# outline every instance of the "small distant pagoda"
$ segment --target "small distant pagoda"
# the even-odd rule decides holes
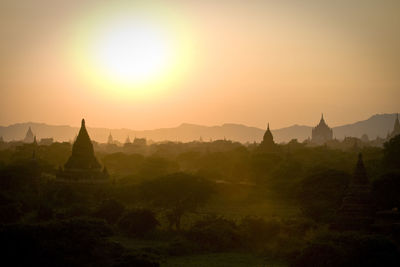
[[[34,141],[34,135],[31,129],[31,128],[30,126],[27,132],[23,141],[25,143],[33,143]]]
[[[129,135],[128,135],[125,141],[125,144],[131,144],[131,141]]]
[[[333,139],[333,131],[325,122],[323,114],[322,113],[321,119],[319,123],[316,127],[312,129],[312,137],[311,142],[319,145],[323,145],[324,144],[328,141]]]
[[[72,148],[72,153],[68,160],[64,166],[64,170],[60,169],[56,178],[69,181],[99,181],[107,179],[109,177],[106,168],[101,169],[102,167],[96,158],[94,154],[93,144],[92,143],[85,126],[85,121],[86,120],[82,119],[81,127],[78,136],[77,136]]]
[[[399,118],[398,114],[397,114],[393,129],[394,130],[390,133],[388,133],[387,140],[389,140],[394,137],[398,135],[400,135],[400,125]]]
[[[343,200],[342,205],[337,214],[337,220],[332,227],[338,230],[367,230],[373,221],[373,207],[371,203],[371,188],[364,165],[361,152],[358,157],[358,161],[352,178],[349,185],[347,192]]]
[[[276,150],[277,146],[274,141],[273,138],[272,132],[270,130],[269,123],[268,123],[266,132],[264,134],[263,139],[259,147],[262,151],[269,152],[277,151]]]
[[[114,144],[113,136],[111,135],[111,131],[109,134],[107,143],[110,144]]]

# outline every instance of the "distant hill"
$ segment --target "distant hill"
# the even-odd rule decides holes
[[[184,123],[177,127],[138,131],[127,129],[87,128],[92,139],[101,142],[106,142],[108,136],[110,132],[115,140],[123,142],[128,135],[132,139],[135,137],[144,137],[156,141],[163,141],[167,140],[184,142],[202,139],[205,141],[227,138],[225,139],[243,142],[260,142],[265,131],[264,129],[237,124],[224,124],[220,126],[206,126]],[[58,141],[69,141],[74,139],[79,130],[79,127],[49,125],[42,123],[27,122],[5,126],[0,126],[0,135],[5,141],[16,140],[22,140],[25,136],[27,130],[30,126],[38,139],[52,137]],[[370,139],[374,139],[378,136],[382,137],[386,137],[387,133],[393,129],[396,114],[377,114],[366,120],[333,128],[334,136],[340,140],[347,136],[361,137],[364,133],[368,135]],[[301,141],[311,136],[312,127],[308,126],[293,125],[289,127],[272,130],[276,142],[286,142],[295,138]]]

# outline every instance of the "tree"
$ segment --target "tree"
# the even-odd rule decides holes
[[[373,192],[375,201],[378,209],[382,209],[385,210],[395,208],[400,208],[400,196],[399,192],[400,188],[400,172],[389,172],[384,174],[378,179],[373,182]]]
[[[139,187],[139,190],[141,199],[151,204],[152,205],[166,210],[170,228],[173,226],[179,231],[181,219],[187,212],[193,212],[200,206],[206,203],[213,191],[213,186],[209,181],[201,177],[184,173],[175,173],[142,183]]]
[[[387,167],[393,168],[397,169],[400,168],[400,135],[397,135],[384,144],[384,162]]]
[[[153,231],[159,224],[158,220],[156,219],[155,215],[152,211],[144,209],[136,209],[128,212],[122,217],[118,223],[118,227],[123,231],[128,234],[134,236],[142,236],[149,232]]]
[[[96,210],[93,215],[96,217],[104,219],[110,224],[113,224],[121,217],[125,210],[125,208],[123,204],[113,199],[105,199],[107,200],[103,200],[99,207]]]
[[[350,175],[341,171],[328,169],[324,170],[319,170],[305,178],[301,183],[298,194],[298,200],[304,214],[309,217],[317,221],[329,221],[334,215],[336,210],[340,207],[350,179]]]

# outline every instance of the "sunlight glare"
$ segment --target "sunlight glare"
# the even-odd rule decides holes
[[[95,41],[94,60],[103,73],[111,79],[123,83],[132,83],[141,82],[153,78],[157,78],[167,67],[170,53],[167,40],[164,37],[161,31],[158,31],[148,25],[134,21],[128,21],[124,20],[113,24],[100,34],[100,37]]]

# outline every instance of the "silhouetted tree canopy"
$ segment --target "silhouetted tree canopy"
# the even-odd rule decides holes
[[[340,206],[350,180],[350,175],[344,172],[330,169],[318,170],[314,173],[311,174],[302,181],[298,193],[298,199],[304,214],[318,221],[328,221],[332,218],[336,211]]]
[[[165,176],[143,183],[139,186],[139,190],[141,198],[156,207],[160,207],[168,211],[167,217],[170,223],[170,226],[175,225],[176,229],[180,229],[180,220],[184,214],[195,211],[199,206],[204,205],[212,193],[213,189],[212,183],[198,176],[184,173],[176,173]]]
[[[400,135],[397,135],[384,144],[384,162],[388,168],[400,169]]]

